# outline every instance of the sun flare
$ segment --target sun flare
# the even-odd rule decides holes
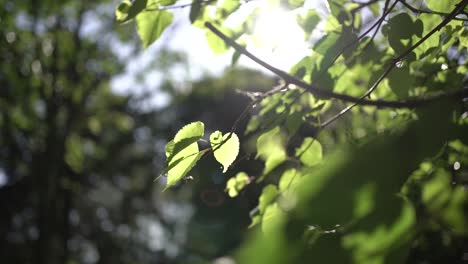
[[[294,62],[301,58],[307,53],[308,47],[304,36],[304,32],[301,27],[297,24],[295,14],[279,8],[262,8],[255,22],[253,32],[253,45],[263,58],[279,67],[291,67]]]

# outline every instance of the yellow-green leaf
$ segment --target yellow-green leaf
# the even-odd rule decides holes
[[[138,14],[136,18],[137,22],[137,30],[140,37],[145,48],[149,46],[160,37],[163,32],[173,21],[173,17],[172,13],[162,10],[157,11],[148,11]]]
[[[226,192],[227,190],[229,196],[232,197],[236,197],[241,190],[248,184],[250,183],[250,179],[248,175],[244,172],[239,172],[236,176],[229,179],[226,185]]]
[[[168,179],[166,189],[178,182],[187,174],[205,152],[204,150],[200,152],[197,141],[204,135],[204,124],[201,122],[193,122],[180,129],[172,141],[167,144],[165,149],[166,157],[166,170],[168,175]]]
[[[287,156],[284,147],[284,136],[281,132],[280,127],[276,127],[264,133],[257,139],[257,157],[261,157],[265,162],[264,176],[270,172],[275,168],[286,160]]]
[[[298,157],[305,165],[309,166],[313,166],[319,163],[322,159],[322,148],[320,143],[316,140],[312,138],[308,137],[306,138],[305,138],[301,146],[297,149],[296,150],[296,157]]]
[[[210,136],[210,143],[213,150],[214,155],[216,159],[223,167],[223,173],[227,171],[228,167],[233,163],[237,156],[239,152],[239,145],[240,145],[238,137],[235,133],[229,133],[224,135],[224,137],[220,131],[214,131]]]
[[[426,4],[431,10],[439,12],[444,12],[449,13],[455,8],[456,4],[460,1],[456,0],[427,0]]]

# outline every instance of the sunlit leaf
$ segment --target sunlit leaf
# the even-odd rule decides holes
[[[117,6],[115,13],[117,21],[124,21],[127,17],[132,4],[129,0],[125,0]]]
[[[262,193],[259,198],[259,202],[258,206],[260,214],[263,214],[268,206],[276,200],[278,194],[278,190],[276,186],[270,184],[264,187]]]
[[[444,1],[438,0],[427,0],[426,3],[429,8],[434,11],[440,12],[444,12],[449,13],[453,10],[460,1],[456,0],[442,0]]]
[[[202,122],[198,121],[186,125],[179,130],[176,134],[174,138],[174,143],[177,143],[188,138],[197,138],[197,140],[204,136],[204,125]]]
[[[264,133],[257,139],[257,157],[261,157],[265,162],[264,176],[270,172],[279,165],[286,160],[287,156],[284,147],[284,137],[279,127],[276,127]]]
[[[310,138],[305,138],[301,146],[297,149],[296,150],[296,155],[305,165],[309,166],[313,166],[321,162],[322,158],[322,149],[321,145],[316,139]]]
[[[136,0],[132,3],[127,0],[124,0],[117,8],[116,13],[116,17],[119,22],[125,22],[130,20],[134,18],[138,15],[146,8],[147,4],[147,0]]]
[[[333,45],[335,45],[340,37],[340,35],[336,33],[329,33],[320,39],[314,46],[314,50],[318,53],[322,54],[326,54]]]
[[[220,54],[226,52],[228,49],[228,47],[222,39],[221,39],[216,35],[210,31],[206,31],[206,40],[208,44],[208,45],[215,55],[216,54]]]
[[[299,172],[295,169],[288,169],[290,170],[286,170],[281,177],[279,183],[279,190],[282,192],[289,190],[290,190],[297,185],[296,184],[300,181],[298,181],[300,177],[300,172]]]
[[[224,0],[220,2],[222,3],[218,3],[217,14],[217,18],[220,19],[224,19],[234,12],[235,11],[241,6],[241,2],[238,0]]]
[[[223,167],[223,173],[227,171],[228,167],[234,162],[239,152],[239,145],[240,147],[238,136],[234,133],[228,133],[223,136],[220,131],[214,131],[210,136],[210,143],[213,150],[214,155],[216,159]]]
[[[166,157],[166,169],[168,176],[167,184],[165,189],[170,187],[185,177],[185,176],[193,167],[201,156],[205,153],[204,151],[200,152],[197,141],[204,135],[204,124],[201,122],[194,122],[185,126],[177,132],[173,141],[171,141],[167,144],[165,149]]]
[[[297,21],[304,31],[306,35],[306,38],[308,38],[320,21],[320,17],[317,12],[316,10],[310,9],[305,15],[299,16],[297,17]]]
[[[230,178],[226,184],[226,192],[227,190],[229,196],[232,197],[236,197],[239,193],[246,185],[250,183],[250,179],[248,175],[244,172],[240,172],[234,177]]]
[[[283,0],[283,2],[287,2],[288,5],[292,8],[296,8],[300,7],[304,5],[305,0],[287,0],[285,1]]]
[[[140,13],[136,18],[137,22],[138,33],[140,37],[145,48],[149,47],[152,43],[158,39],[166,28],[172,23],[173,17],[172,13],[162,10],[160,11],[148,11]]]
[[[176,0],[151,0],[154,1],[159,5],[162,6],[169,6],[174,4],[178,1]]]

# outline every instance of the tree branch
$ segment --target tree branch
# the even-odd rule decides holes
[[[378,86],[389,73],[396,67],[396,63],[400,62],[413,51],[423,43],[434,34],[441,29],[451,21],[455,16],[461,12],[468,3],[468,0],[464,0],[459,3],[451,13],[447,15],[445,19],[429,32],[416,43],[409,48],[395,59],[393,64],[392,62],[390,65],[372,86],[368,90],[365,94],[360,97],[361,100],[369,96]],[[321,126],[322,128],[328,125],[346,113],[358,104],[358,101],[345,108],[337,114],[330,119],[324,122]]]
[[[251,53],[245,48],[237,43],[232,39],[227,36],[210,23],[206,21],[205,25],[208,29],[224,41],[228,45],[235,49],[238,52],[253,60],[255,62],[284,80],[287,84],[293,84],[306,90],[317,97],[337,99],[347,102],[356,103],[359,105],[364,105],[375,106],[381,108],[416,108],[445,98],[460,99],[468,96],[468,89],[463,89],[456,91],[424,98],[416,98],[400,101],[375,100],[363,99],[323,89],[313,84],[309,84],[291,75],[286,72],[271,65],[262,60]],[[468,0],[463,0],[462,8],[468,4]],[[401,55],[404,57],[408,54],[405,53]]]

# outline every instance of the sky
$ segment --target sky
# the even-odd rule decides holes
[[[199,79],[206,75],[220,75],[226,68],[230,67],[233,52],[232,48],[226,53],[215,55],[210,49],[205,38],[205,31],[191,25],[189,19],[189,8],[172,9],[174,16],[174,22],[155,43],[145,50],[140,46],[138,55],[130,57],[127,61],[127,66],[124,73],[114,77],[111,83],[113,90],[120,94],[151,94],[141,107],[143,109],[161,109],[170,103],[170,95],[158,89],[165,76],[157,69],[146,72],[143,80],[137,80],[138,73],[148,67],[163,47],[167,47],[171,50],[183,52],[187,54],[189,69],[179,66],[174,67],[168,71],[172,80],[183,87],[186,82]],[[257,56],[276,67],[287,71],[298,61],[310,53],[303,31],[295,22],[295,15],[307,9],[300,9],[287,13],[279,9],[271,9],[266,5],[267,1],[258,1],[244,3],[226,23],[237,24],[256,7],[260,7],[261,12],[257,19],[254,30],[255,42],[247,43],[247,49]],[[266,70],[260,67],[245,56],[241,56],[238,62],[237,67],[246,67],[262,71],[269,74]],[[113,41],[112,47],[119,54],[126,55],[130,52],[131,48],[117,41]],[[306,7],[319,6],[318,11],[325,14],[323,0],[317,1],[311,0],[306,2]]]

